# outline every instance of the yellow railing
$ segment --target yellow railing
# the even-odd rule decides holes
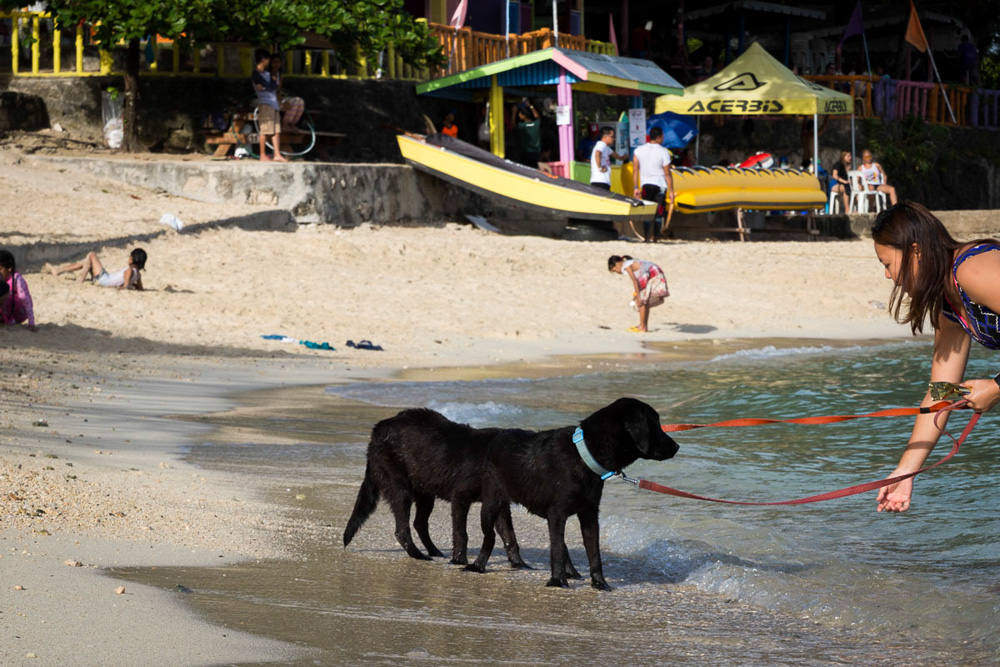
[[[285,67],[287,77],[346,78],[364,78],[383,77],[394,79],[425,80],[515,56],[555,46],[555,34],[548,28],[519,35],[504,36],[473,31],[467,28],[456,30],[446,25],[429,23],[431,32],[441,45],[448,64],[435,70],[414,67],[406,63],[391,44],[380,56],[379,62],[370,62],[358,51],[346,65],[338,60],[336,51],[324,49],[298,49],[286,52]],[[71,68],[63,69],[63,32],[56,29],[52,15],[46,12],[0,12],[0,19],[11,19],[11,73],[16,76],[54,77],[122,74],[115,67],[111,50],[97,50],[97,62],[85,60],[85,48],[88,44],[89,26],[82,24],[75,28],[75,63]],[[142,45],[143,54],[152,52],[153,56],[143,69],[143,75],[184,76],[249,77],[252,70],[252,47],[246,44],[216,43],[198,45],[183,59],[178,43],[153,37]],[[567,34],[559,33],[559,47],[614,55],[614,45]],[[22,67],[21,37],[26,30],[30,36],[30,68]],[[171,51],[168,68],[160,54],[165,50]],[[206,57],[214,59],[214,65],[207,62]]]

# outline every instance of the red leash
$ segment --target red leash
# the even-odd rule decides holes
[[[954,443],[950,452],[939,461],[914,472],[885,479],[865,483],[821,494],[798,499],[774,502],[752,502],[725,500],[702,496],[682,491],[643,479],[634,480],[626,478],[639,488],[678,497],[728,504],[761,506],[766,505],[794,505],[818,502],[835,499],[867,492],[905,480],[945,463],[957,453],[979,419],[981,413],[974,413],[959,438],[955,439],[949,432],[939,427],[942,433],[948,436]],[[925,408],[905,408],[886,410],[863,415],[815,417],[786,420],[758,419],[739,419],[711,424],[679,424],[662,426],[666,432],[689,430],[695,428],[725,426],[744,426],[773,423],[792,423],[823,424],[867,417],[938,413],[935,417],[935,426],[939,415],[964,406],[968,401],[961,400],[953,403],[941,402]]]

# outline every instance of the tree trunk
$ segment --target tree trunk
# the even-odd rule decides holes
[[[123,116],[124,134],[122,148],[123,152],[141,152],[145,150],[139,140],[138,115],[138,94],[140,51],[140,40],[136,38],[129,41],[126,56],[124,78],[124,93]]]

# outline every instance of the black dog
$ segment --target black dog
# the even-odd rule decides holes
[[[523,505],[529,512],[547,519],[550,538],[551,578],[546,585],[566,587],[568,575],[564,536],[567,517],[578,515],[585,549],[588,557],[593,588],[610,590],[604,578],[599,547],[599,508],[604,484],[603,477],[588,467],[573,440],[575,426],[540,432],[507,430],[497,434],[490,443],[487,466],[484,472],[481,522],[484,534],[483,546],[475,562],[465,569],[482,573],[495,545],[493,527],[503,509],[513,502]],[[620,471],[638,459],[666,460],[676,455],[679,446],[662,431],[658,414],[652,407],[636,399],[622,398],[584,419],[581,424],[586,449],[599,466],[609,471]]]
[[[433,543],[428,532],[428,520],[437,497],[452,503],[453,537],[452,563],[464,565],[468,563],[466,523],[470,505],[481,500],[483,470],[489,441],[501,431],[497,429],[478,429],[451,421],[437,412],[427,409],[409,409],[374,425],[367,453],[368,462],[363,482],[343,537],[344,547],[348,545],[358,530],[374,511],[381,495],[389,503],[395,518],[395,536],[408,555],[417,559],[429,559],[414,544],[409,527],[410,505],[416,503],[414,527],[430,556],[445,556]],[[494,520],[513,568],[528,567],[521,557],[512,525],[509,505],[500,505]]]

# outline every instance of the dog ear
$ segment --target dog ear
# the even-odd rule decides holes
[[[650,423],[655,422],[658,426],[658,420],[654,415],[650,415],[651,409],[644,404],[641,404],[631,411],[625,425],[626,430],[630,435],[637,450],[644,455],[649,453],[650,441]]]

